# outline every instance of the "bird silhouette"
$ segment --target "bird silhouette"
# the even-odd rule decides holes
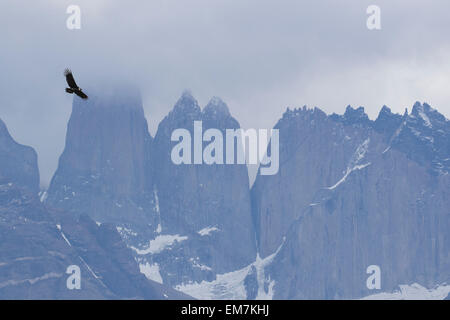
[[[64,73],[67,82],[69,86],[70,87],[65,89],[66,92],[71,94],[75,93],[78,96],[83,99],[88,99],[88,97],[76,83],[72,73],[70,69],[65,69]]]

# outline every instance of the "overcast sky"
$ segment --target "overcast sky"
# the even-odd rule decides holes
[[[70,116],[72,97],[64,93],[65,82],[62,72],[67,66],[72,69],[80,86],[104,75],[135,80],[141,88],[146,116],[153,137],[159,122],[170,110],[184,89],[190,89],[203,108],[211,96],[220,96],[228,105],[233,116],[246,128],[271,128],[287,107],[318,106],[328,113],[335,112],[342,113],[347,105],[364,106],[372,120],[384,104],[401,113],[417,100],[427,102],[450,118],[450,0],[339,0],[302,1],[298,0],[126,0],[70,0],[1,0],[0,5],[0,115],[17,141],[34,147],[38,153],[42,185],[47,185],[57,165],[58,158],[64,147],[66,125]],[[71,3],[81,7],[81,30],[68,30],[66,9]],[[368,30],[366,8],[374,3],[381,8],[381,30]]]

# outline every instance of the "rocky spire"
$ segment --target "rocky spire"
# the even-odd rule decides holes
[[[152,224],[153,215],[153,187],[150,158],[152,141],[144,114],[140,95],[137,89],[126,86],[119,86],[106,92],[90,92],[89,99],[85,101],[74,97],[72,113],[68,125],[65,149],[60,158],[58,168],[52,180],[48,193],[47,203],[79,214],[84,213],[101,222],[134,222],[142,225],[143,217],[148,219],[147,223]]]

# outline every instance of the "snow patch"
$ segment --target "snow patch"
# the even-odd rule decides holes
[[[137,254],[142,255],[151,254],[155,254],[159,253],[164,250],[171,247],[174,243],[179,242],[181,242],[186,240],[189,238],[186,236],[181,236],[177,234],[178,235],[158,235],[155,239],[151,240],[150,241],[147,247],[143,249],[139,249],[135,247],[131,246],[131,250],[132,248]]]
[[[155,207],[156,211],[158,214],[159,216],[160,212],[159,201],[158,194],[156,189],[153,190],[154,194],[155,202]]]
[[[244,281],[250,269],[250,265],[242,269],[224,274],[217,275],[215,280],[210,282],[204,281],[199,283],[195,282],[191,282],[187,284],[178,285],[175,289],[183,292],[195,298],[205,300],[212,300],[216,299],[225,300],[245,300],[247,296],[246,290],[244,285]]]
[[[443,284],[432,289],[428,289],[416,283],[410,285],[399,285],[400,290],[397,290],[391,293],[381,293],[375,294],[362,298],[362,300],[441,300],[445,299],[450,292],[450,285]]]
[[[32,285],[40,281],[41,281],[53,278],[58,278],[62,277],[62,274],[53,272],[51,272],[43,275],[42,276],[29,279],[17,280],[9,280],[0,283],[0,288],[6,287],[9,286],[13,286],[20,285],[24,283],[28,283]]]
[[[261,259],[258,253],[255,263],[253,264],[255,267],[257,272],[258,290],[256,300],[272,300],[274,295],[274,289],[275,281],[270,279],[270,275],[268,278],[265,275],[265,268],[271,264],[281,249],[285,241],[285,238],[283,238],[283,242],[276,251],[276,252],[269,256],[263,259]],[[268,289],[265,292],[266,284]]]
[[[117,226],[116,228],[119,233],[123,237],[133,236],[137,236],[137,233],[130,229],[125,227]]]
[[[345,174],[336,184],[332,186],[327,188],[327,189],[332,190],[339,186],[339,185],[345,181],[349,174],[350,175],[353,171],[360,170],[361,170],[370,165],[371,164],[369,161],[369,163],[361,165],[357,165],[351,169],[347,168],[347,170]]]
[[[200,269],[204,271],[210,271],[213,269],[205,265],[198,263],[199,258],[197,257],[196,259],[192,258],[189,259],[190,263],[191,262],[193,266]]]
[[[83,263],[88,270],[92,275],[94,278],[98,280],[104,285],[102,281],[101,281],[99,276],[97,276],[97,275],[85,261],[80,255],[79,258]]]
[[[253,266],[255,267],[257,272],[258,290],[257,299],[272,299],[274,294],[274,289],[275,281],[265,276],[265,268],[270,264],[281,249],[285,241],[279,247],[272,255],[262,259],[257,255],[256,261],[249,265],[239,270],[223,274],[216,275],[216,279],[212,281],[190,282],[186,284],[179,285],[174,288],[195,298],[205,300],[243,300],[247,299],[247,294],[244,282],[246,278]],[[268,282],[268,290],[263,289]]]
[[[432,137],[423,135],[421,132],[412,127],[410,127],[411,132],[418,138],[423,141],[426,140],[431,141],[429,142],[434,143],[434,138]]]
[[[45,202],[46,198],[47,200],[48,195],[47,191],[43,191],[40,195],[40,202]]]
[[[368,150],[369,145],[370,141],[370,138],[368,138],[360,145],[359,145],[355,152],[353,156],[352,163],[356,164],[361,160],[363,159]]]
[[[327,187],[327,189],[332,190],[339,186],[339,185],[345,181],[350,174],[354,171],[363,169],[371,164],[370,162],[362,165],[358,164],[365,156],[368,150],[370,141],[370,138],[368,138],[358,146],[349,163],[345,172],[344,176],[334,185],[330,187]]]
[[[62,231],[61,229],[61,225],[59,224],[56,225],[56,226],[58,230],[59,230],[61,235],[66,242],[69,246],[72,246],[70,242]]]
[[[216,227],[212,227],[210,226],[208,227],[201,229],[203,230],[198,231],[198,234],[201,236],[207,236],[211,234],[211,232],[217,231],[221,231]]]
[[[152,280],[161,284],[163,284],[163,280],[161,274],[160,275],[159,265],[155,263],[156,264],[149,264],[147,261],[145,264],[141,263],[139,265],[140,272],[144,274],[145,275],[147,279]]]
[[[159,200],[158,193],[156,188],[153,189],[153,190],[155,202],[155,209],[158,216],[159,222],[156,231],[159,235],[162,231],[161,218],[160,213]]]
[[[423,105],[419,108],[418,113],[419,115],[425,123],[425,127],[426,126],[430,128],[432,127],[432,125],[428,117],[424,111],[424,109]]]

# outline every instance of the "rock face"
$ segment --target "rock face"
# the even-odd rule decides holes
[[[448,135],[450,131],[448,120],[426,104],[415,103],[411,114],[395,115],[385,106],[376,121],[370,121],[361,107],[355,110],[349,107],[343,116],[327,116],[318,109],[311,110],[304,108],[286,112],[276,126],[280,131],[280,170],[276,176],[258,176],[252,191],[253,211],[257,231],[260,254],[264,257],[281,248],[266,273],[274,283],[275,298],[294,299],[318,299],[357,298],[374,293],[366,288],[367,266],[378,265],[381,269],[381,290],[391,290],[400,284],[418,283],[430,287],[450,280],[450,236],[448,232],[450,225],[448,190],[450,186],[448,160],[450,152]]]
[[[214,98],[202,111],[193,97],[187,93],[182,96],[170,113],[160,124],[154,142],[149,134],[138,93],[125,91],[125,96],[102,92],[102,97],[97,97],[91,93],[88,102],[75,98],[71,117],[69,122],[65,149],[48,192],[47,205],[66,210],[77,215],[86,214],[96,221],[115,224],[129,247],[134,249],[135,258],[148,278],[173,286],[192,281],[212,280],[217,273],[233,271],[248,265],[256,258],[256,247],[251,212],[250,195],[247,169],[245,165],[175,165],[171,159],[171,149],[177,143],[171,141],[172,130],[179,128],[189,129],[193,138],[193,127],[195,119],[203,121],[203,129],[216,128],[225,133],[225,129],[239,128],[239,124],[230,114],[226,105],[219,98]]]
[[[114,226],[107,224],[98,225],[86,215],[75,219],[72,214],[51,210],[41,203],[37,196],[32,196],[19,187],[0,185],[0,299],[185,299],[189,297],[172,289],[147,279],[141,274],[130,249],[126,246]],[[66,283],[69,276],[66,272],[68,267],[74,265],[80,267],[81,283],[81,290],[68,290]]]
[[[26,188],[31,192],[36,193],[39,191],[39,174],[37,164],[37,154],[32,148],[18,144],[10,135],[4,122],[0,118],[0,184],[14,184],[14,185]]]
[[[58,168],[51,182],[46,203],[52,206],[80,214],[87,214],[96,221],[123,224],[143,225],[144,229],[156,228],[155,204],[153,195],[150,159],[152,139],[149,134],[139,92],[133,88],[121,86],[119,90],[103,91],[98,95],[91,93],[87,101],[74,97],[72,114],[69,121],[64,152],[60,158]]]
[[[408,158],[426,168],[434,175],[445,175],[449,173],[450,169],[450,122],[441,114],[426,103],[422,104],[418,102],[413,107],[410,115],[405,115],[402,124],[397,130],[391,138],[391,143],[392,147],[406,154]]]
[[[0,185],[0,299],[175,299],[189,298],[172,289],[147,279],[141,274],[129,248],[125,245],[115,227],[109,224],[98,225],[86,215],[77,218],[74,214],[49,208],[40,202],[37,191],[38,185],[37,177],[39,176],[35,152],[31,148],[14,144],[2,122],[0,137],[2,151],[2,161],[14,159],[1,168],[9,169],[2,172],[2,177],[6,177]],[[70,265],[76,265],[80,268],[81,282],[81,290],[68,290],[66,283],[69,276],[66,271]]]
[[[12,138],[0,120],[0,298],[87,299],[177,299],[186,297],[170,287],[201,297],[214,298],[342,299],[366,297],[393,291],[400,285],[424,288],[450,282],[450,197],[450,121],[427,104],[416,103],[410,113],[394,114],[384,105],[375,121],[370,120],[362,107],[355,109],[349,106],[343,115],[327,115],[318,108],[287,110],[275,127],[279,132],[279,172],[272,176],[259,175],[250,191],[247,168],[244,164],[175,164],[171,156],[173,149],[181,141],[171,141],[175,129],[186,129],[190,136],[192,161],[200,137],[201,152],[212,143],[201,139],[206,130],[213,129],[224,138],[222,153],[226,157],[227,129],[238,129],[239,125],[220,98],[213,98],[202,111],[190,93],[184,93],[159,126],[154,140],[149,135],[139,93],[134,89],[121,86],[119,91],[89,92],[89,101],[83,101],[75,97],[67,134],[66,145],[45,201],[40,203],[38,196],[39,178],[36,153],[31,148],[19,145]],[[68,265],[79,265],[82,276],[82,290],[68,290],[66,286]],[[368,290],[367,267],[380,266],[381,290]],[[201,121],[202,133],[194,132],[194,121]]]
[[[172,148],[178,143],[171,141],[172,132],[176,129],[181,128],[188,129],[194,142],[193,121],[202,121],[203,132],[210,128],[215,128],[221,131],[225,140],[225,130],[239,128],[239,124],[230,114],[226,105],[219,98],[213,98],[202,111],[190,93],[185,92],[170,113],[161,122],[154,140],[154,164],[155,170],[154,179],[158,198],[161,221],[161,234],[175,234],[186,237],[177,249],[172,249],[170,253],[164,252],[159,256],[152,256],[152,260],[157,261],[163,274],[164,281],[173,285],[191,281],[198,281],[214,278],[215,274],[227,272],[242,268],[255,260],[256,255],[254,231],[252,221],[247,165],[225,165],[215,164],[207,165],[185,164],[177,165],[172,162],[171,155]],[[225,141],[223,153],[225,156]],[[203,143],[204,147],[209,143]]]

